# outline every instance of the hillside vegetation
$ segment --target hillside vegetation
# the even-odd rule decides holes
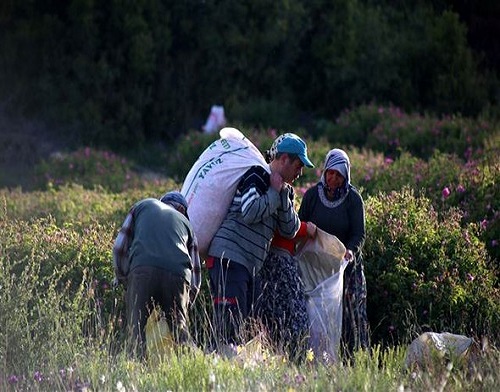
[[[295,130],[307,140],[311,157],[318,169],[306,170],[296,186],[299,204],[304,191],[318,180],[323,157],[331,147],[344,147],[352,159],[352,182],[360,189],[366,204],[367,238],[364,253],[368,290],[368,308],[373,344],[371,353],[359,352],[353,363],[324,365],[311,358],[298,365],[276,355],[263,337],[256,346],[238,348],[233,359],[205,352],[210,328],[211,310],[206,279],[200,299],[191,312],[191,329],[200,349],[179,349],[145,363],[129,359],[124,348],[122,288],[112,288],[111,250],[114,238],[130,206],[140,198],[161,196],[165,191],[180,188],[185,175],[200,153],[218,136],[191,132],[181,137],[170,148],[137,152],[135,156],[120,156],[108,150],[88,147],[60,152],[38,164],[35,171],[37,180],[29,191],[14,187],[0,189],[0,326],[0,389],[5,390],[312,390],[494,390],[499,383],[500,289],[499,283],[500,193],[500,129],[498,124],[458,116],[440,118],[407,113],[392,106],[364,105],[341,114],[336,121],[323,123],[321,133],[313,135],[302,129]],[[421,333],[427,331],[447,331],[472,337],[479,343],[489,340],[489,345],[466,360],[449,357],[429,363],[426,369],[406,370],[403,365],[407,344]],[[269,147],[279,130],[240,128],[262,151]],[[140,156],[149,152],[147,171]],[[358,147],[358,140],[366,140],[365,147]]]

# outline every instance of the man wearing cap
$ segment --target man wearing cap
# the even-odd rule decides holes
[[[284,238],[293,238],[299,229],[300,221],[294,208],[291,196],[292,192],[291,183],[301,175],[304,166],[314,167],[307,155],[307,146],[301,138],[291,132],[277,137],[268,153],[269,159],[270,175],[263,167],[255,166],[248,169],[239,181],[237,189],[227,214],[210,245],[206,262],[210,278],[210,285],[214,303],[215,319],[216,344],[240,343],[242,339],[241,321],[252,315],[260,289],[257,274],[268,253],[272,237],[276,229]]]
[[[145,324],[154,305],[160,305],[176,341],[183,343],[188,342],[189,334],[187,326],[188,306],[193,303],[200,289],[201,272],[197,241],[188,218],[186,200],[180,192],[167,192],[161,199],[148,198],[139,201],[131,208],[115,241],[113,250],[115,275],[118,280],[126,285],[126,295],[127,321],[133,350],[141,356],[145,355]]]

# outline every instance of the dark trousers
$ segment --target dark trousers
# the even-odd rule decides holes
[[[187,326],[189,295],[189,286],[185,279],[160,268],[145,266],[139,266],[130,271],[128,277],[126,297],[127,321],[132,348],[140,356],[144,356],[146,347],[145,328],[148,317],[155,306],[160,306],[175,340],[180,343],[186,342],[189,338],[189,332]]]
[[[210,285],[214,306],[214,332],[216,340],[215,344],[227,344],[229,343],[238,344],[242,342],[242,322],[254,313],[254,306],[260,293],[260,288],[259,279],[248,271],[246,267],[236,262],[225,259],[213,258],[213,264],[211,261],[209,268]]]

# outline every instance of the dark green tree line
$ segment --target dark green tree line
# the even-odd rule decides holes
[[[495,104],[498,88],[497,75],[484,67],[467,41],[467,28],[453,8],[454,4],[441,1],[402,2],[359,0],[263,0],[235,2],[230,0],[181,1],[167,0],[112,0],[104,2],[89,0],[22,0],[4,2],[0,9],[0,100],[2,106],[21,115],[34,116],[73,129],[79,141],[88,144],[131,147],[146,141],[161,140],[170,141],[190,128],[198,128],[213,103],[225,105],[227,114],[267,126],[281,126],[286,120],[297,121],[301,111],[310,117],[334,119],[343,108],[370,102],[391,103],[409,110],[476,115],[487,105]],[[249,113],[258,110],[252,118]]]

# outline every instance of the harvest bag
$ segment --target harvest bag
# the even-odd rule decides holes
[[[256,165],[261,166],[270,172],[269,166],[260,151],[238,129],[225,127],[219,131],[220,138],[212,143],[200,156],[188,173],[181,190],[188,203],[188,216],[198,239],[199,251],[202,257],[206,256],[211,241],[226,215],[241,177],[249,168]]]
[[[463,335],[459,335],[445,332],[443,333],[427,332],[422,334],[417,338],[413,340],[408,349],[405,361],[406,368],[414,365],[423,366],[427,364],[431,364],[434,359],[446,357],[450,360],[458,358],[466,357],[475,341],[471,338]]]
[[[338,355],[342,326],[343,278],[344,269],[349,262],[344,259],[345,247],[337,237],[327,233],[318,228],[315,240],[308,240],[297,254],[300,269],[305,288],[310,329],[310,344],[316,358],[334,362],[338,361]]]
[[[170,354],[175,347],[175,341],[165,318],[161,316],[161,310],[154,308],[147,320],[145,328],[146,348],[149,360],[160,360],[164,358],[164,356]]]
[[[342,242],[335,236],[328,233],[318,228],[316,237],[313,239],[309,239],[299,248],[296,256],[299,261],[299,265],[302,281],[303,279],[305,292],[307,293],[315,289],[320,283],[329,278],[335,273],[338,272],[346,251],[346,249]]]
[[[343,296],[343,272],[349,261],[344,259],[341,264],[338,272],[322,282],[312,291],[307,294],[307,311],[310,322],[310,341],[311,347],[316,357],[331,362],[337,362],[342,328],[342,318],[343,314],[342,310]]]

